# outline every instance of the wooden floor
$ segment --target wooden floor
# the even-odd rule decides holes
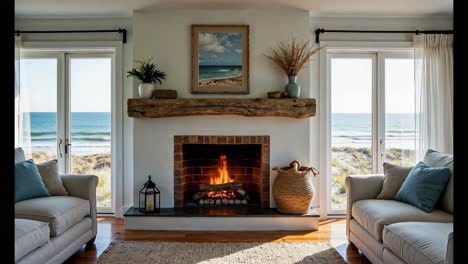
[[[69,259],[64,263],[96,263],[97,259],[108,246],[110,242],[115,240],[164,241],[197,242],[274,242],[291,241],[330,242],[348,263],[370,263],[355,247],[348,244],[345,232],[345,219],[330,219],[321,221],[319,231],[310,232],[308,231],[260,231],[252,232],[232,231],[228,232],[224,231],[139,231],[125,230],[123,219],[109,218],[98,218],[98,232],[96,240],[93,246],[87,248],[84,246]]]

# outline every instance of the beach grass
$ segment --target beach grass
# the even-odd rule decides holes
[[[353,175],[372,174],[372,154],[370,148],[340,147],[332,147],[332,158],[331,162],[332,168],[332,181],[331,185],[332,195],[331,199],[332,201],[332,207],[346,208],[346,193],[345,178],[349,175]],[[415,154],[414,150],[390,148],[386,150],[386,162],[405,166],[415,166]]]
[[[76,155],[72,155],[72,174],[87,174],[96,175],[99,179],[99,181],[96,192],[97,200],[97,207],[111,207],[111,156],[108,152],[104,154]],[[33,159],[35,163],[39,163],[51,160],[56,159],[55,155],[50,154],[46,152],[34,152],[31,157],[27,157]]]

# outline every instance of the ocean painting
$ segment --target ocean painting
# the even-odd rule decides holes
[[[248,58],[248,26],[198,26],[194,28],[194,42],[191,47],[194,53],[192,64],[193,76],[192,83],[194,92],[217,93],[248,93]]]
[[[217,33],[199,32],[199,78],[199,86],[223,86],[242,85],[242,33],[229,33],[215,32]]]

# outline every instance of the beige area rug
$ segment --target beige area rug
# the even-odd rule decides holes
[[[192,264],[196,263],[205,264],[246,263],[272,263],[279,264],[302,263],[339,264],[346,263],[336,250],[329,243],[299,242],[286,242],[264,243],[260,242],[250,243],[238,243],[228,242],[224,243],[175,242],[147,242],[125,241],[114,241],[102,254],[98,259],[98,263],[103,264],[136,263],[163,263]]]

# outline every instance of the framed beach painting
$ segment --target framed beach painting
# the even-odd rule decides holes
[[[249,94],[249,25],[192,25],[192,37],[191,41],[192,57],[192,93],[219,94]]]

